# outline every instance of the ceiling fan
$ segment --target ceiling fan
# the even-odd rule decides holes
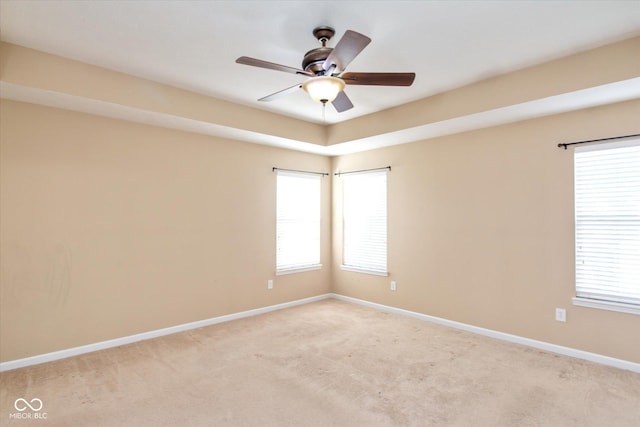
[[[371,38],[348,29],[333,49],[325,45],[334,35],[336,30],[327,26],[319,26],[312,31],[322,46],[311,50],[304,55],[301,69],[278,64],[244,56],[237,58],[236,63],[274,70],[281,71],[309,77],[305,82],[295,85],[259,99],[259,101],[271,101],[282,96],[287,95],[301,88],[309,94],[312,99],[325,105],[330,101],[338,112],[344,112],[354,107],[344,90],[345,84],[354,85],[399,86],[410,86],[415,78],[415,73],[353,72],[344,72],[349,63],[371,42]]]

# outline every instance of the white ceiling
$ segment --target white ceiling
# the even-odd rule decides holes
[[[426,97],[490,77],[635,36],[640,35],[640,0],[614,1],[267,1],[145,1],[141,0],[59,1],[0,0],[0,36],[4,41],[82,61],[218,98],[319,123],[323,122],[322,107],[310,100],[303,91],[267,103],[255,101],[261,97],[301,82],[302,78],[295,75],[236,64],[235,58],[245,55],[298,68],[305,52],[319,45],[311,33],[317,25],[330,25],[336,29],[336,37],[328,44],[333,47],[345,30],[350,29],[371,37],[373,41],[348,67],[348,71],[395,72],[413,71],[417,74],[414,86],[407,88],[352,86],[345,89],[356,107],[340,115],[328,106],[325,122],[336,123]]]

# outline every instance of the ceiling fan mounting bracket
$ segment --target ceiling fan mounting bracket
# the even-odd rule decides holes
[[[321,42],[322,46],[324,47],[327,41],[331,39],[335,35],[335,31],[332,27],[326,26],[318,26],[313,30],[313,34],[316,39]]]

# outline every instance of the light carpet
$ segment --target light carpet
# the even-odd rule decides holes
[[[640,426],[640,374],[554,354],[362,306],[331,299],[256,316],[0,374],[0,426],[416,426]],[[17,399],[24,399],[36,407],[41,400],[40,419],[11,418]],[[28,408],[22,414],[36,413]]]

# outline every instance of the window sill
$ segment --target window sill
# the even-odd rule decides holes
[[[295,267],[286,269],[276,270],[276,276],[277,276],[296,273],[309,271],[318,270],[322,268],[322,264],[316,264],[314,265],[310,265],[298,267]]]
[[[625,313],[632,314],[640,315],[640,306],[634,304],[630,304],[599,300],[577,297],[572,298],[573,305],[585,307],[594,308]]]
[[[341,265],[340,268],[345,271],[357,272],[366,274],[382,276],[388,276],[388,272],[386,271],[373,270],[355,267],[343,265]]]

